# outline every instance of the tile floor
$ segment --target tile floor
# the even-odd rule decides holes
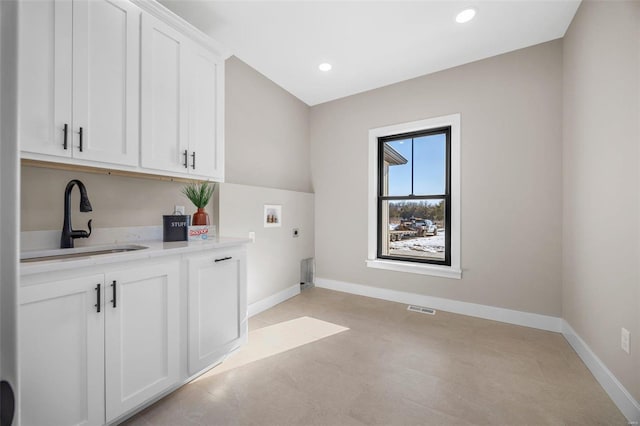
[[[311,287],[299,295],[250,319],[250,331],[306,316],[349,328],[307,344],[218,373],[213,370],[204,377],[181,388],[127,421],[127,425],[466,425],[627,425],[625,419],[569,345],[560,334],[443,312],[433,316],[406,311],[406,305]]]

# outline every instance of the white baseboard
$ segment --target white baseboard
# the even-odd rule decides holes
[[[596,379],[628,420],[630,424],[640,424],[640,405],[599,358],[595,354],[584,341],[575,331],[566,320],[562,320],[562,334],[592,373]]]
[[[507,323],[556,332],[562,332],[562,318],[544,315],[466,302],[405,292],[321,278],[316,278],[314,284],[318,287],[365,296],[396,302],[429,307],[444,311]]]
[[[300,292],[300,284],[296,284],[268,297],[253,303],[248,306],[248,316],[251,317],[260,313],[286,300],[299,294]]]

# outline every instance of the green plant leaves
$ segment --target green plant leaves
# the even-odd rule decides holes
[[[189,184],[182,189],[182,193],[193,203],[195,207],[200,208],[204,208],[209,202],[215,189],[216,184],[204,181],[199,183],[193,183]]]

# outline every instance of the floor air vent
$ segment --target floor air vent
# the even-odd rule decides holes
[[[407,310],[411,311],[426,314],[433,315],[437,314],[435,310],[431,308],[423,307],[415,305],[409,305],[407,309]]]

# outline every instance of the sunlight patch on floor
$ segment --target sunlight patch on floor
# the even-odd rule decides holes
[[[349,328],[306,316],[250,331],[248,339],[248,343],[233,354],[221,364],[199,377],[196,381],[278,354],[330,336],[350,329]]]

